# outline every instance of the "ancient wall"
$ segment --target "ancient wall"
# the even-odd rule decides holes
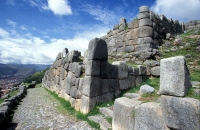
[[[200,101],[197,99],[186,97],[189,89],[191,87],[190,76],[185,60],[184,56],[176,56],[178,57],[167,58],[161,60],[160,87],[159,94],[161,95],[159,99],[154,102],[143,103],[135,97],[131,99],[124,97],[119,98],[115,100],[113,110],[112,129],[115,130],[163,130],[199,130],[200,126]]]
[[[127,25],[126,20],[127,19],[121,18],[120,20],[120,24],[115,25],[112,30],[108,31],[106,36],[100,37],[106,41],[108,48],[108,54],[110,59],[117,60],[124,60],[138,64],[142,64],[146,59],[156,59],[156,55],[159,55],[158,48],[162,43],[162,39],[165,39],[167,33],[170,33],[171,35],[175,35],[183,32],[183,26],[182,22],[181,25],[176,19],[175,21],[167,19],[164,15],[159,16],[151,11],[150,11],[148,6],[141,6],[139,9],[139,14],[137,15],[137,19],[135,19],[129,23]],[[126,53],[126,55],[123,55],[122,51]]]
[[[74,108],[79,111],[83,113],[87,113],[94,107],[97,102],[103,102],[112,100],[115,97],[120,97],[121,91],[129,88],[134,87],[142,82],[146,77],[146,67],[142,66],[133,67],[129,66],[123,61],[118,61],[111,63],[113,64],[108,63],[108,56],[107,45],[105,41],[101,39],[96,38],[91,40],[89,44],[87,53],[85,55],[83,62],[79,62],[80,60],[80,52],[74,51],[68,52],[68,49],[64,49],[63,53],[59,53],[55,61],[45,75],[42,82],[43,86],[44,86],[52,91],[56,92],[59,96],[64,98],[69,101]]]
[[[200,30],[200,20],[193,20],[191,21],[190,21],[184,24],[186,32],[187,31],[189,31],[193,29]]]

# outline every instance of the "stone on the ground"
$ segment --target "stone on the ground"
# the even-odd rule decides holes
[[[113,110],[112,128],[114,130],[134,130],[135,124],[135,118],[133,114],[135,113],[135,107],[140,104],[142,103],[140,101],[132,100],[134,99],[129,99],[125,97],[121,97],[123,98],[119,98],[115,100]]]
[[[192,87],[195,88],[200,89],[200,82],[196,81],[192,81],[191,84],[192,82]]]
[[[140,95],[146,94],[150,94],[154,92],[156,90],[154,88],[146,84],[144,86],[143,84],[140,88]]]
[[[156,76],[156,77],[160,76],[160,66],[156,66],[152,68],[151,69],[151,74],[152,76]]]
[[[140,98],[140,94],[134,93],[126,93],[122,96],[132,99],[132,98],[136,98],[136,99]]]
[[[143,130],[141,129],[146,130],[169,130],[169,128],[167,128],[166,124],[165,124],[163,115],[162,110],[159,104],[154,102],[148,102],[150,103],[146,103],[136,106],[135,109],[135,114],[134,112],[135,120],[135,128],[133,129],[138,130]]]
[[[161,98],[161,105],[165,122],[167,126],[168,127],[172,129],[178,129],[183,130],[181,129],[188,130],[199,130],[200,126],[200,105],[200,101],[196,99],[190,98],[183,98],[170,96],[166,96],[162,95]]]
[[[112,118],[113,116],[113,111],[110,109],[106,107],[100,107],[99,110],[105,117],[109,117]]]
[[[111,129],[111,124],[109,124],[105,118],[101,115],[96,115],[94,116],[89,116],[88,119],[97,123],[99,123],[100,127],[101,130],[107,130]]]
[[[185,58],[186,57],[181,56],[178,56],[170,58],[162,59],[161,58],[160,74],[160,94],[177,96],[181,96],[181,97],[185,96],[188,92],[188,91],[191,86],[190,78],[190,74],[188,69],[186,65]]]

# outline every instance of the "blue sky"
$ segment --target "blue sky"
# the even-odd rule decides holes
[[[115,24],[119,23],[120,18],[122,17],[126,18],[128,22],[132,20],[137,16],[139,7],[143,5],[147,5],[156,13],[165,15],[169,18],[177,19],[181,21],[186,21],[194,19],[200,19],[200,1],[198,0],[147,0],[0,0],[0,63],[21,63],[25,64],[29,63],[50,64],[55,60],[56,55],[66,47],[70,50],[79,50],[83,53],[87,48],[89,41],[95,37],[99,37],[105,35],[108,30],[112,29]]]

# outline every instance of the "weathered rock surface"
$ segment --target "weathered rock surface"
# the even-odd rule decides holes
[[[188,130],[199,130],[200,126],[200,110],[200,101],[196,99],[190,98],[181,98],[177,97],[167,96],[162,95],[161,98],[161,105],[165,122],[168,127],[172,129],[178,129],[183,130],[181,129]]]
[[[144,86],[143,84],[140,88],[140,95],[146,94],[150,94],[154,92],[156,90],[154,88],[146,84]]]
[[[135,113],[132,114],[135,116],[135,130],[169,130],[169,128],[167,128],[166,124],[165,124],[163,115],[162,110],[159,104],[154,102],[148,102],[150,103],[146,103],[136,106],[135,109]]]
[[[89,42],[88,51],[88,59],[93,60],[107,60],[108,58],[108,56],[107,45],[105,41],[101,39],[96,38],[94,39]],[[99,49],[100,48],[102,49]]]
[[[101,130],[107,130],[111,129],[111,126],[107,121],[102,115],[98,115],[94,116],[89,116],[88,119],[97,123],[99,123],[100,127]]]
[[[156,77],[160,76],[160,66],[156,66],[152,68],[151,69],[151,75],[156,76]]]
[[[112,128],[114,130],[134,130],[135,124],[135,118],[133,114],[135,113],[135,107],[140,104],[142,103],[140,101],[132,100],[134,99],[129,99],[125,97],[121,97],[123,98],[119,98],[115,100],[113,111]]]
[[[177,96],[185,96],[188,92],[188,90],[191,86],[190,78],[190,74],[188,69],[186,65],[185,58],[182,56],[179,56],[170,58],[163,59],[161,60],[160,73],[160,94],[170,95]]]

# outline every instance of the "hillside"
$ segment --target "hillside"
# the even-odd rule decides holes
[[[24,78],[29,76],[35,73],[35,72],[43,70],[49,67],[49,65],[32,64],[1,64],[0,62],[0,78],[16,77]]]

